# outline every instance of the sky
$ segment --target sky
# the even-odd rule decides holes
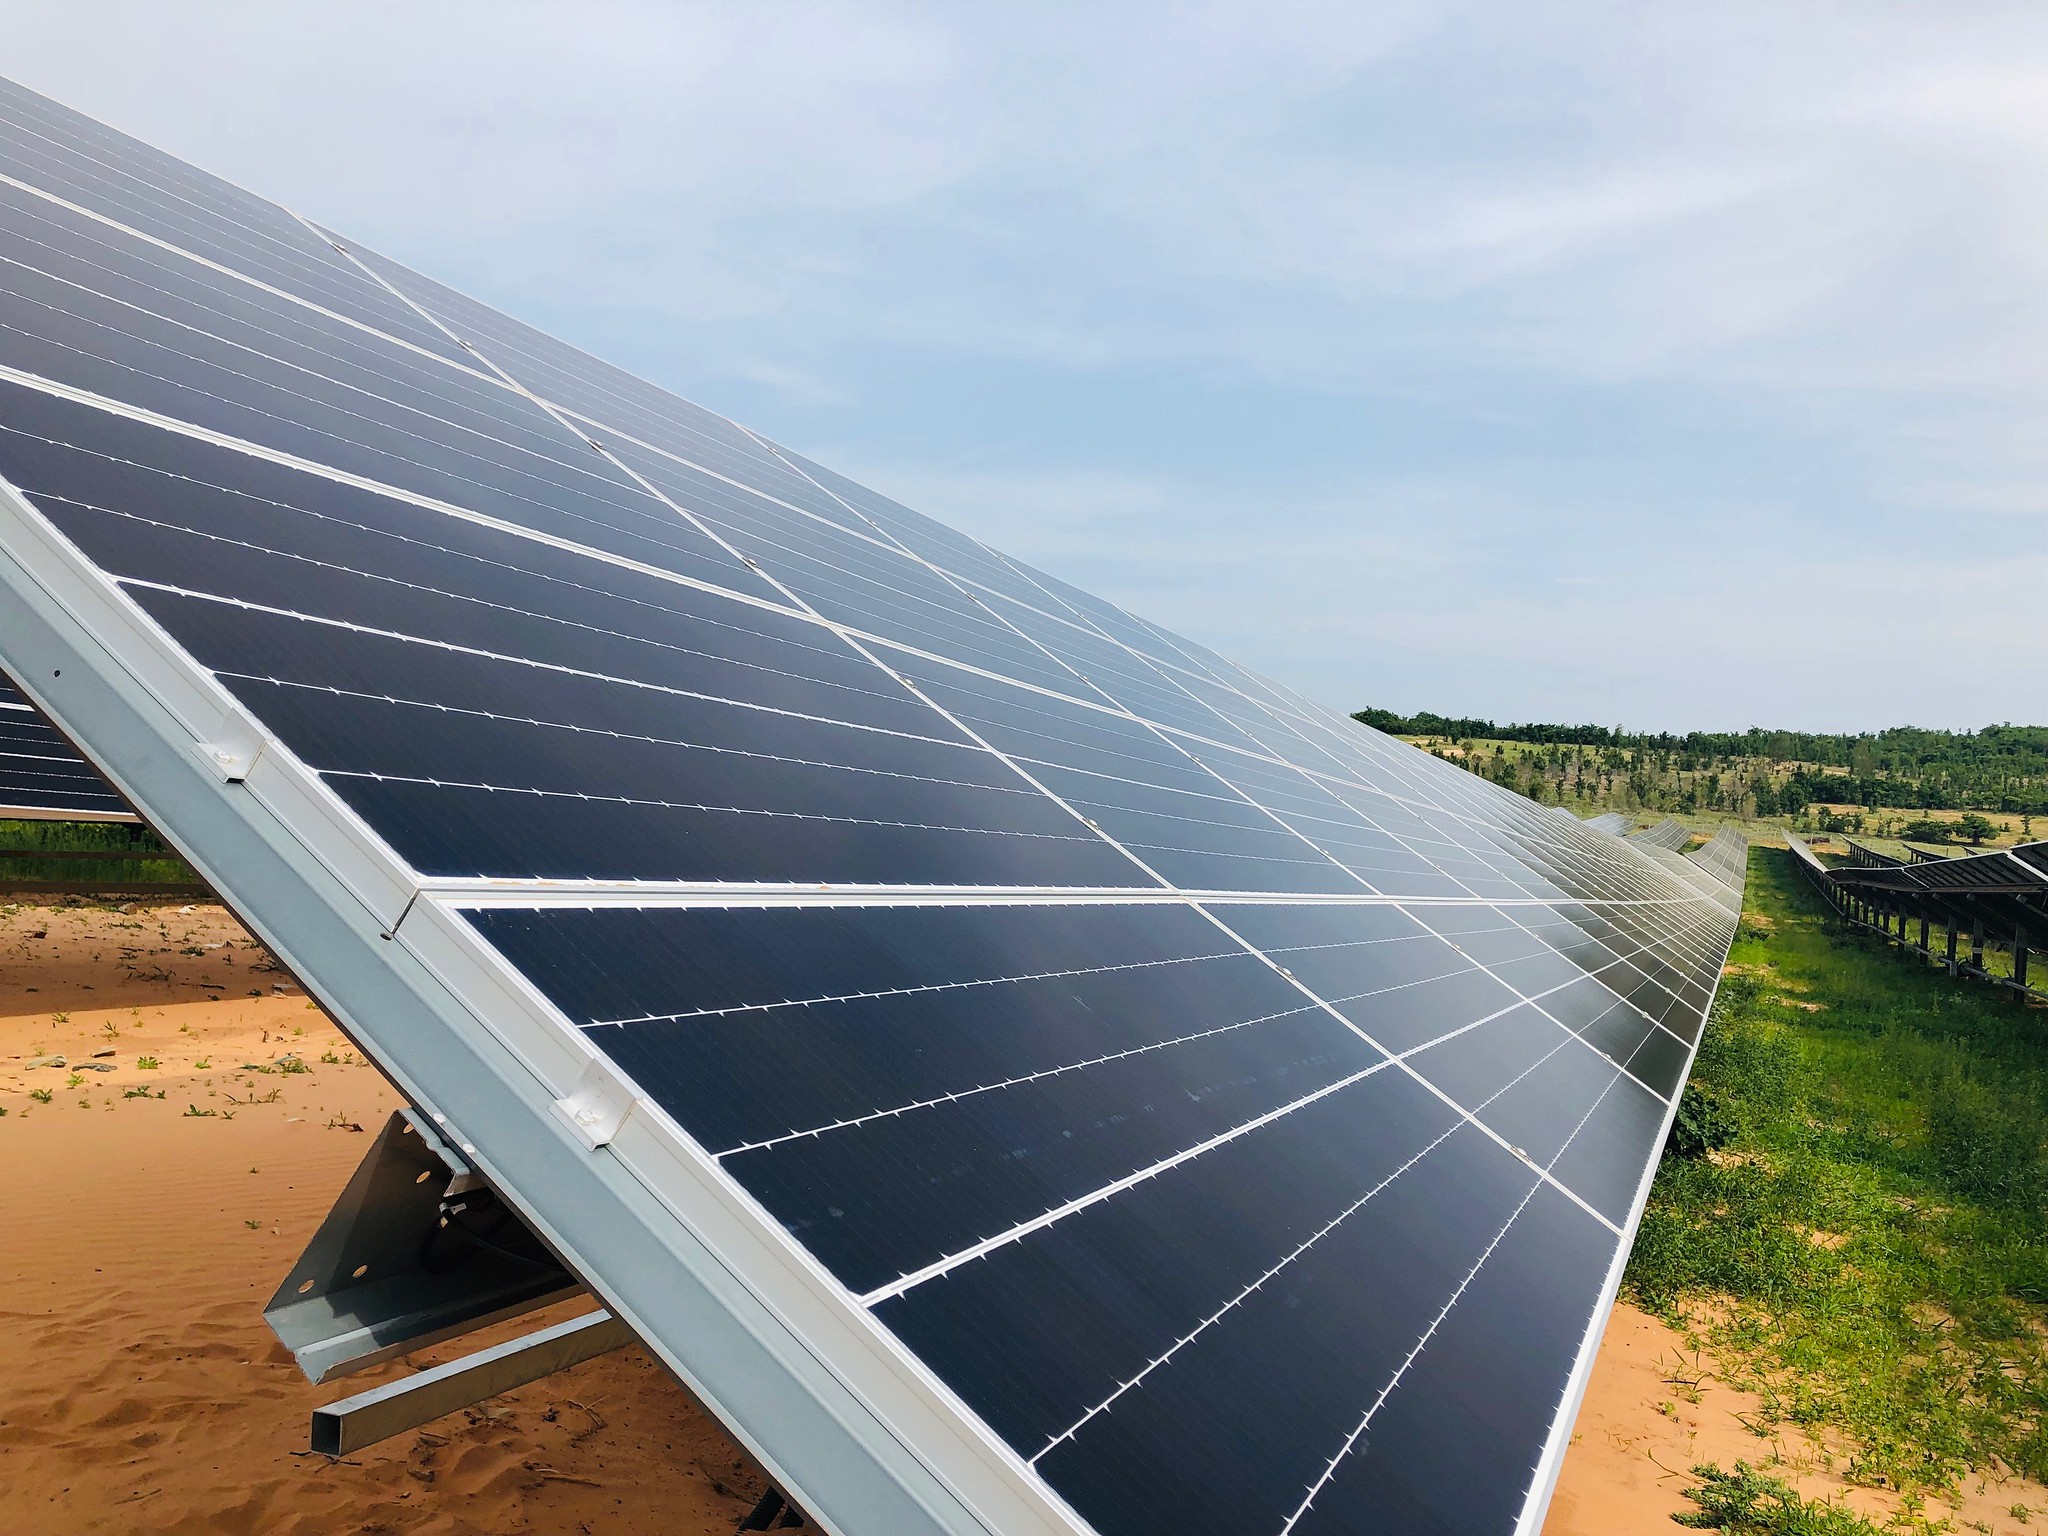
[[[2048,9],[2037,5],[1414,3],[907,5],[876,3],[158,3],[10,0],[2,73],[279,201],[1332,705],[1674,729],[1952,727],[2048,716]]]

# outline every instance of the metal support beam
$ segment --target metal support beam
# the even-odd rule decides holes
[[[1958,930],[1951,919],[1946,931],[1946,966],[1951,978],[1956,975],[1958,968]]]
[[[608,1312],[601,1310],[524,1336],[314,1410],[312,1417],[311,1450],[322,1455],[342,1456],[633,1342],[632,1332]]]
[[[311,1381],[359,1370],[397,1355],[575,1295],[583,1287],[485,1185],[427,1117],[406,1109],[391,1115],[333,1209],[264,1311],[265,1320]]]
[[[2026,933],[2022,929],[2015,934],[2013,953],[2014,960],[2013,981],[2016,988],[2020,989],[2020,1001],[2024,1004],[2027,985],[2027,977],[2029,953]]]
[[[1984,968],[1984,941],[1982,920],[1979,918],[1972,921],[1971,942],[1972,947],[1971,962],[1972,968],[1981,973]]]

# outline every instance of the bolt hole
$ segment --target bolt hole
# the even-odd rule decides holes
[[[359,1279],[363,1278],[367,1272],[367,1265],[359,1265],[352,1271],[352,1278]]]
[[[314,1287],[315,1283],[314,1279],[309,1277],[301,1282],[297,1288],[298,1293],[302,1295],[309,1293]]]
[[[428,1181],[431,1176],[431,1171],[422,1171],[417,1176],[415,1180],[416,1184],[422,1184]]]

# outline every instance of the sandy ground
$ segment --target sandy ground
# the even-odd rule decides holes
[[[242,1533],[730,1533],[762,1489],[723,1434],[638,1350],[622,1350],[334,1464],[305,1451],[311,1408],[477,1346],[466,1339],[339,1382],[310,1387],[264,1327],[259,1313],[398,1099],[222,909],[209,905],[123,909],[75,906],[0,908],[0,1487],[0,1528],[12,1536],[139,1531]],[[1743,1427],[1754,1401],[1725,1388],[1671,1329],[1624,1306],[1610,1324],[1545,1536],[1635,1536],[1669,1530],[1693,1463],[1815,1459],[1805,1444],[1772,1446]],[[2048,1490],[2014,1484],[1973,1493],[1957,1524],[2014,1533],[2013,1503],[2048,1513]],[[1810,1470],[1798,1476],[1809,1495],[1840,1486]],[[504,1337],[536,1324],[525,1318],[482,1337]],[[27,1064],[60,1053],[66,1066]]]
[[[309,1386],[263,1325],[259,1312],[366,1150],[370,1139],[397,1097],[217,906],[111,912],[91,907],[0,909],[0,1371],[0,1528],[12,1536],[141,1531],[238,1533],[730,1533],[762,1489],[725,1439],[638,1350],[620,1351],[334,1464],[305,1452],[311,1408],[474,1346],[470,1339],[322,1387]],[[308,1071],[254,1071],[288,1052],[297,1052]],[[69,1066],[25,1069],[31,1058],[62,1052]],[[74,1071],[78,1063],[113,1064],[113,1072]]]
[[[1826,1470],[1826,1459],[1815,1444],[1795,1432],[1763,1437],[1749,1427],[1761,1421],[1759,1399],[1721,1384],[1713,1357],[1688,1346],[1682,1333],[1624,1303],[1611,1316],[1544,1529],[1544,1536],[1630,1536],[1679,1531],[1669,1516],[1696,1508],[1684,1496],[1690,1467],[1707,1463],[1731,1470],[1742,1460],[1798,1487],[1805,1498],[1838,1500],[1882,1527],[1899,1509],[1899,1500],[1873,1490],[1850,1487]],[[2021,1478],[1981,1481],[1964,1488],[1954,1505],[1929,1500],[1924,1512],[1930,1520],[1949,1519],[1951,1529],[1991,1536],[2032,1536],[2048,1518],[2048,1488]]]

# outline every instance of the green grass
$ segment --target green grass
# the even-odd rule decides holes
[[[43,857],[9,859],[0,853],[0,881],[92,882],[114,890],[125,884],[191,883],[198,877],[168,846],[145,828],[132,824],[0,819],[0,850],[32,850],[47,853],[74,851],[97,854],[132,852],[136,857],[116,859],[98,857],[77,860]]]
[[[1646,1309],[1688,1326],[1719,1358],[1730,1382],[1762,1395],[1765,1433],[1780,1424],[1800,1425],[1846,1453],[1835,1468],[1856,1483],[1914,1494],[1940,1494],[1999,1464],[2048,1480],[2048,1229],[2042,1200],[2048,1189],[2048,1016],[1979,984],[1952,981],[1833,919],[1781,850],[1752,849],[1745,918],[1689,1090],[1723,1144],[1709,1155],[1665,1157],[1627,1273],[1627,1294]],[[1783,1524],[1727,1528],[1832,1531],[1836,1526]]]

